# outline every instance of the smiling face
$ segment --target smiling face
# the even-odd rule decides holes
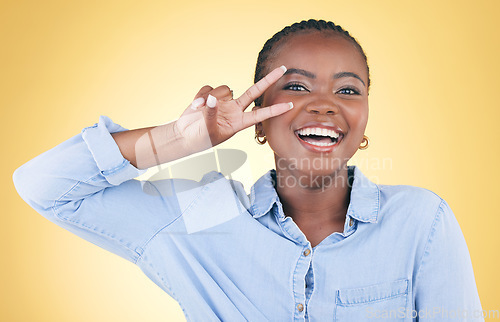
[[[288,69],[284,76],[274,84],[264,93],[262,107],[282,102],[293,102],[294,108],[288,112],[266,120],[256,125],[258,131],[262,131],[275,154],[276,164],[280,169],[284,167],[312,171],[319,175],[332,173],[345,165],[357,150],[362,141],[368,118],[368,73],[364,59],[353,44],[345,38],[331,33],[327,34],[315,31],[303,34],[294,35],[278,48],[266,66],[267,71],[285,64]]]

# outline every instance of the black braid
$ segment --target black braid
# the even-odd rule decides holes
[[[255,83],[264,77],[267,72],[266,67],[266,63],[273,53],[273,49],[277,49],[279,45],[283,44],[285,40],[295,34],[300,33],[317,30],[320,31],[331,31],[344,37],[353,43],[363,57],[366,64],[368,79],[367,87],[369,90],[370,85],[369,66],[368,68],[367,58],[362,48],[356,39],[350,35],[348,31],[344,30],[341,26],[337,25],[330,21],[310,19],[311,20],[304,20],[298,23],[293,24],[284,28],[267,40],[259,54],[256,66],[254,81]],[[259,107],[262,103],[262,96],[255,100],[255,105]]]

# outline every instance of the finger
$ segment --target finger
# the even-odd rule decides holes
[[[205,87],[200,90],[199,94],[203,93],[203,95],[195,99],[191,105],[191,109],[195,110],[199,108],[204,105],[213,108],[218,101],[223,100],[229,100],[232,95],[230,90],[228,86],[223,85],[214,89],[208,90],[209,86],[206,86],[206,90],[202,91]],[[215,112],[210,110],[209,114],[213,114]]]
[[[236,100],[237,105],[243,110],[250,105],[253,101],[259,97],[274,83],[280,78],[281,78],[286,71],[286,66],[282,66],[275,69],[268,74],[252,86]]]
[[[214,89],[210,86],[208,85],[204,85],[199,91],[194,98],[195,99],[197,98],[206,96],[209,92],[213,90]]]
[[[216,119],[218,109],[217,104],[218,102],[216,97],[211,94],[209,94],[207,98],[206,103],[207,108],[203,109],[205,119],[207,123],[207,126],[213,125],[212,121]]]
[[[293,108],[293,103],[280,103],[269,106],[270,107],[259,108],[247,113],[243,113],[243,128],[246,128],[263,121],[269,118],[280,115],[288,111]]]
[[[229,101],[233,99],[233,91],[231,90],[230,89],[229,93],[226,94],[226,96],[220,98],[221,101]]]
[[[192,110],[196,110],[197,109],[204,104],[206,99],[207,93],[214,89],[210,86],[206,85],[204,86],[203,86],[195,96],[194,100],[192,102],[189,106]]]
[[[232,99],[232,92],[228,86],[226,85],[222,85],[218,87],[207,93],[217,98],[218,101],[224,100],[228,100]]]
[[[207,98],[206,106],[210,108],[214,108],[217,104],[217,98],[214,96],[210,94],[209,94]]]

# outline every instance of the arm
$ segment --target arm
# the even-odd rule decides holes
[[[125,131],[123,127],[114,123],[107,116],[101,116],[98,123],[93,126],[83,129],[81,134],[75,136],[29,161],[17,169],[13,175],[14,184],[20,196],[33,208],[49,220],[77,235],[130,261],[136,262],[149,238],[179,215],[178,205],[175,196],[147,193],[156,187],[150,182],[142,182],[132,179],[145,172],[136,168],[122,156],[110,133]]]
[[[228,139],[237,132],[267,118],[289,111],[288,103],[277,104],[244,114],[245,108],[283,75],[284,69],[277,68],[251,87],[238,100],[225,99],[230,90],[226,87],[212,88],[204,87],[198,94],[199,98],[214,94],[211,106],[201,106],[197,109],[188,107],[178,120],[165,125],[129,131],[104,116],[93,126],[83,129],[81,133],[36,157],[14,171],[13,180],[19,195],[34,209],[48,219],[71,232],[134,263],[139,259],[149,240],[160,230],[183,214],[176,193],[177,187],[190,186],[190,191],[182,195],[182,205],[187,204],[198,186],[175,179],[165,180],[161,183],[145,181],[131,180],[144,173],[146,168],[180,158],[206,149]]]
[[[415,281],[414,289],[415,303],[415,310],[420,313],[418,321],[485,321],[481,316],[481,306],[475,281],[471,260],[467,246],[459,225],[452,211],[447,203],[442,200],[433,222],[426,246],[419,267]],[[467,314],[471,314],[465,320],[460,314]],[[454,313],[458,314],[452,319]]]
[[[194,153],[202,151],[211,147],[210,136],[206,120],[213,117],[217,109],[204,109],[199,113],[195,113],[197,107],[201,107],[210,93],[215,95],[215,90],[209,86],[205,86],[199,91],[194,100],[181,116],[178,120],[156,127],[150,127],[113,133],[111,135],[124,158],[128,160],[133,166],[139,169],[144,169],[171,161],[176,160]],[[218,98],[232,100],[232,91],[230,99],[227,95],[229,90],[225,93],[218,88]]]
[[[245,109],[258,97],[284,74],[286,68],[282,66],[275,69],[251,87],[238,99],[232,100],[232,93],[227,86],[221,86],[215,89],[209,86],[203,87],[195,97],[194,101],[183,113],[178,120],[161,126],[134,130],[112,134],[123,156],[139,169],[146,169],[152,166],[172,161],[215,146],[230,138],[236,133],[268,118],[276,116],[286,112],[293,107],[292,103],[280,103],[267,107],[257,109],[249,113],[244,113]]]
[[[142,128],[133,130],[116,132],[111,134],[119,149],[124,158],[130,161],[133,166],[139,169],[147,169],[153,166],[170,162],[203,150],[210,148],[210,142],[207,138],[199,137],[187,138],[181,134],[177,127],[177,120],[160,126],[154,127]]]

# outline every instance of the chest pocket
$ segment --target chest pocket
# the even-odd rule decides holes
[[[354,288],[337,290],[336,295],[336,304],[335,321],[374,321],[378,320],[383,321],[411,321],[411,314],[407,312],[408,301],[409,283],[407,279],[401,279],[394,281],[381,283],[359,288]]]

